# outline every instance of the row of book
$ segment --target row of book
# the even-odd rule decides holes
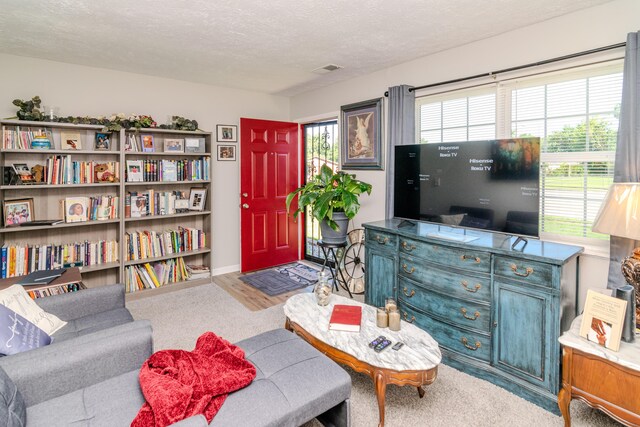
[[[139,265],[129,266],[125,268],[125,291],[130,293],[141,290],[157,288],[168,284],[180,282],[188,280],[190,276],[182,257],[173,259],[151,263],[147,263]]]
[[[160,215],[170,215],[189,211],[189,191],[173,191],[157,192],[151,188],[145,191],[135,192],[127,192],[125,199],[125,218],[133,218]]]
[[[74,283],[49,287],[35,290],[27,291],[27,292],[32,299],[35,299],[54,295],[58,295],[66,293],[75,292],[83,289],[87,289],[85,285],[81,282],[77,282],[79,283]]]
[[[46,160],[44,176],[46,184],[80,184],[104,182],[119,182],[119,162],[72,161],[70,155],[52,156]]]
[[[126,160],[126,178],[127,182],[166,182],[195,181],[210,180],[210,157],[201,157],[200,159],[162,160]]]
[[[61,217],[65,218],[65,222],[70,223],[75,222],[96,221],[100,221],[119,218],[119,196],[106,195],[91,197],[84,196],[76,197],[69,197],[60,200],[60,209]]]
[[[25,150],[31,149],[31,143],[36,136],[46,136],[51,141],[53,141],[52,133],[51,129],[43,128],[36,128],[15,126],[15,129],[3,129],[3,149],[12,150],[16,149]]]
[[[184,227],[179,227],[178,230],[173,230],[159,231],[148,230],[129,232],[125,233],[125,256],[127,261],[132,260],[139,260],[149,258],[165,256],[184,252],[195,251],[206,248],[206,233],[202,230],[194,228]]]
[[[4,244],[1,249],[1,277],[5,278],[25,275],[35,271],[48,270],[64,267],[68,265],[81,266],[90,266],[118,261],[118,242],[111,240],[102,240],[93,242],[89,241],[55,245],[51,244],[45,245],[26,245],[18,244],[12,245]]]

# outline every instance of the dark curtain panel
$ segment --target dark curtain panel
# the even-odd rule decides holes
[[[404,85],[394,86],[389,88],[389,109],[387,158],[386,179],[387,194],[386,203],[386,219],[393,218],[394,196],[394,192],[395,146],[412,144],[416,143],[415,132],[415,93],[408,90],[412,86]]]
[[[640,182],[640,36],[640,32],[636,33],[629,33],[627,37],[624,67],[622,98],[614,171],[614,182]],[[634,248],[640,246],[640,242],[611,235],[610,242],[610,259],[608,281],[608,288],[613,289],[626,284],[621,272],[621,261],[632,253]]]

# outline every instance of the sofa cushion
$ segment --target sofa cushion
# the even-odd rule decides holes
[[[26,408],[25,403],[15,384],[0,367],[0,425],[10,427],[22,427],[26,425]]]
[[[67,325],[62,328],[53,335],[54,342],[62,341],[91,333],[133,321],[133,317],[127,309],[123,307],[115,309],[78,318],[79,319],[68,320]]]
[[[235,344],[245,350],[246,358],[255,365],[257,372],[256,378],[250,386],[230,394],[210,425],[215,426],[231,426],[235,425],[252,426],[299,426],[335,406],[349,397],[351,389],[351,378],[342,368],[296,335],[283,329],[266,332]]]
[[[79,425],[80,426],[89,425],[93,427],[106,427],[129,426],[144,402],[143,396],[138,383],[138,369],[88,387],[35,405],[27,408],[26,415],[29,427],[45,426],[50,427]]]

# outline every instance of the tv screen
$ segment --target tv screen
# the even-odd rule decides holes
[[[456,227],[465,227],[518,235],[538,237],[539,199],[539,175],[540,143],[539,138],[520,138],[452,143],[433,143],[399,146],[395,150],[395,172],[394,215],[399,218],[420,220]]]

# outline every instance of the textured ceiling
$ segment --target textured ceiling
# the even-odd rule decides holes
[[[378,70],[430,54],[606,2],[611,0],[371,0],[367,1],[351,0],[304,1],[298,0],[110,0],[0,0],[0,52],[216,85],[290,96]],[[311,71],[331,63],[345,68],[320,76]]]

